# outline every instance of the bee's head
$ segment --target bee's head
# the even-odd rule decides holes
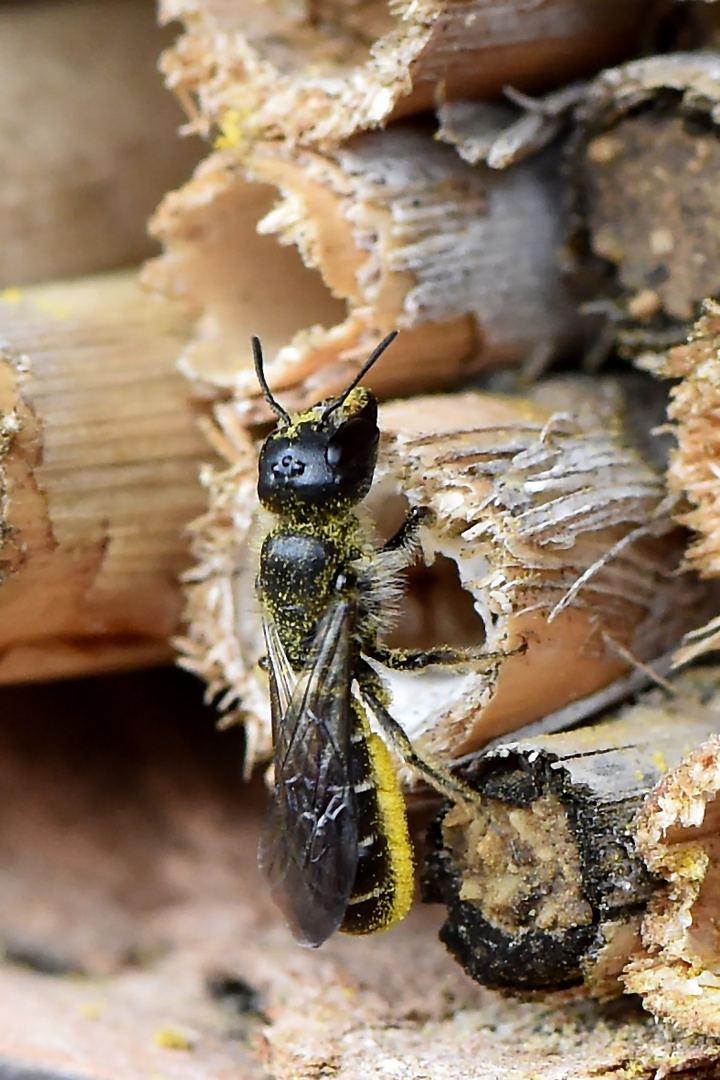
[[[279,417],[278,426],[263,444],[259,459],[258,496],[267,509],[278,513],[302,506],[354,505],[363,499],[370,489],[375,469],[379,434],[376,399],[372,393],[357,384],[396,335],[392,334],[381,343],[348,388],[338,397],[324,401],[302,413],[290,415],[274,400],[265,380],[260,344],[257,338],[253,339],[256,369],[265,396]]]

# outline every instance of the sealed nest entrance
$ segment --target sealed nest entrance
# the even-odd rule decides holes
[[[720,292],[720,233],[717,226],[720,199],[714,179],[720,167],[720,145],[716,129],[701,112],[692,118],[670,111],[666,100],[661,105],[643,109],[625,119],[618,132],[599,136],[589,144],[587,169],[590,186],[590,224],[595,252],[617,267],[621,287],[635,297],[642,290],[653,291],[658,312],[663,309],[672,319],[691,320],[700,298]],[[652,318],[649,296],[644,310],[637,300],[634,307],[646,322]]]
[[[648,349],[650,354],[683,341],[703,299],[720,291],[720,232],[716,226],[719,206],[716,179],[720,158],[717,117],[718,79],[717,57],[709,53],[677,53],[674,57],[652,57],[599,76],[589,89],[574,139],[574,242],[578,252],[575,279],[587,298],[606,297],[605,309],[612,327],[607,334],[627,357]]]

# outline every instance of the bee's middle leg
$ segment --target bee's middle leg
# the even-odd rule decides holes
[[[444,666],[453,667],[462,666],[475,667],[481,662],[492,662],[526,650],[524,643],[520,648],[506,651],[485,651],[482,646],[455,647],[451,646],[439,646],[426,650],[413,650],[389,647],[377,642],[363,646],[363,653],[392,670],[401,671],[417,671],[432,666]]]
[[[355,672],[361,695],[387,735],[388,740],[406,764],[417,771],[434,788],[453,801],[462,800],[476,802],[477,796],[463,781],[438,764],[427,760],[416,752],[406,732],[388,710],[389,698],[387,689],[379,676],[365,661],[361,659]]]

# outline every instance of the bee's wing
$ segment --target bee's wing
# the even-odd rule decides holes
[[[299,942],[317,947],[341,926],[353,886],[357,864],[357,820],[356,797],[350,772],[352,710],[351,706],[353,605],[338,598],[321,619],[307,665],[296,684],[291,687],[292,673],[275,627],[269,627],[267,633],[275,750],[275,786],[258,856],[274,896]]]
[[[287,749],[287,725],[286,721],[297,680],[292,670],[274,621],[265,616],[263,620],[263,629],[266,646],[269,678],[273,744],[276,769],[279,758],[283,759]]]

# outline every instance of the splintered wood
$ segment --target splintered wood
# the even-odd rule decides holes
[[[162,61],[167,80],[186,104],[195,128],[206,133],[219,125],[232,126],[248,141],[262,135],[320,145],[342,141],[361,131],[432,107],[437,96],[474,98],[496,96],[508,82],[528,90],[594,70],[633,51],[652,3],[647,0],[551,0],[542,4],[488,0],[376,0],[359,4],[335,0],[294,4],[229,3],[225,0],[161,0],[160,12],[163,19],[183,18],[187,31]]]
[[[136,275],[0,293],[0,540],[0,683],[145,663],[167,657],[170,636],[232,731],[219,752],[182,743],[182,703],[162,692],[164,718],[139,710],[137,763],[113,747],[91,772],[60,744],[38,736],[28,770],[23,731],[4,725],[2,842],[19,869],[0,877],[0,940],[39,968],[55,939],[70,950],[65,969],[108,977],[109,1019],[60,1065],[117,1080],[207,1075],[467,1080],[658,1080],[671,1074],[710,1080],[720,1061],[720,941],[717,930],[720,847],[720,671],[699,668],[608,717],[637,681],[719,646],[720,305],[709,300],[690,342],[681,346],[704,298],[720,293],[719,195],[720,62],[715,51],[632,57],[718,37],[711,6],[623,0],[160,0],[160,19],[182,25],[161,66],[194,131],[212,143],[193,177],[162,200],[150,227],[164,250],[141,273],[162,299],[140,293]],[[302,409],[348,386],[373,348],[392,329],[401,333],[366,382],[384,400],[376,480],[360,513],[378,543],[394,535],[413,507],[435,511],[382,640],[397,646],[481,645],[493,658],[453,669],[386,673],[395,716],[420,754],[466,776],[475,795],[439,811],[426,842],[425,896],[448,910],[417,906],[401,926],[365,941],[335,935],[321,951],[288,951],[289,936],[256,877],[263,785],[240,789],[241,751],[248,774],[272,749],[265,649],[255,585],[258,546],[257,451],[262,426],[274,419],[251,364],[250,334],[263,336],[269,386],[284,410]],[[82,1005],[71,979],[40,991],[35,976],[0,965],[0,995],[10,1011],[0,1034],[0,1055],[61,1067],[40,1041],[62,1045],[68,1012]],[[645,369],[601,378],[594,366],[610,347]],[[123,749],[137,713],[119,700],[117,723]],[[72,857],[55,840],[69,807],[73,818]],[[600,722],[570,733],[549,734],[601,711]],[[503,1001],[485,986],[544,1000]],[[420,779],[398,761],[402,784],[416,789]],[[575,374],[543,378],[556,358]],[[182,631],[179,574],[185,569],[186,611]],[[115,699],[98,712],[108,732]],[[441,936],[472,982],[436,942]]]
[[[152,222],[166,254],[147,269],[146,282],[169,295],[187,296],[200,305],[202,320],[182,359],[185,373],[216,386],[250,391],[248,336],[263,334],[272,386],[288,391],[290,405],[346,383],[348,373],[389,328],[403,327],[391,375],[378,372],[380,390],[391,395],[451,386],[472,371],[529,358],[539,367],[579,342],[580,320],[562,282],[559,254],[565,227],[556,160],[534,161],[501,177],[489,169],[473,169],[448,147],[437,146],[427,122],[407,119],[445,100],[498,94],[505,84],[540,90],[563,77],[574,78],[630,51],[652,4],[562,0],[539,4],[436,0],[408,3],[278,5],[207,0],[164,0],[161,17],[182,19],[186,30],[162,61],[167,80],[185,106],[192,129],[216,137],[216,148],[184,188],[168,196]],[[284,252],[256,235],[256,228],[299,252]]]
[[[167,196],[152,225],[165,250],[145,271],[149,285],[199,304],[201,319],[181,358],[182,369],[201,389],[232,399],[217,408],[218,426],[209,433],[230,469],[205,473],[211,508],[193,527],[197,566],[188,580],[188,631],[181,643],[185,663],[204,677],[229,719],[248,722],[248,767],[270,749],[266,685],[257,664],[263,647],[252,589],[255,448],[246,426],[271,419],[250,363],[249,334],[263,334],[269,385],[287,409],[301,408],[341,389],[386,330],[402,328],[391,356],[371,372],[369,385],[383,396],[452,387],[471,373],[523,360],[529,373],[578,348],[584,325],[564,285],[560,263],[567,226],[557,154],[535,156],[500,172],[462,159],[452,145],[437,145],[429,116],[412,117],[432,104],[449,108],[458,97],[488,97],[486,56],[504,64],[502,81],[537,90],[557,85],[558,61],[542,44],[571,34],[574,59],[562,77],[584,73],[582,40],[590,32],[603,59],[613,21],[616,47],[629,46],[650,6],[578,4],[570,21],[566,2],[501,9],[482,0],[471,3],[267,5],[185,0],[161,5],[164,18],[181,17],[186,30],[162,61],[169,83],[184,101],[192,128],[214,135],[216,147],[184,188]],[[423,748],[447,760],[517,726],[601,691],[638,661],[654,660],[677,645],[682,634],[718,614],[716,598],[689,574],[676,574],[687,538],[673,526],[662,461],[648,459],[637,438],[665,419],[664,411],[621,425],[622,402],[609,406],[607,386],[589,383],[554,402],[541,402],[543,390],[501,407],[479,396],[445,406],[416,399],[386,410],[388,437],[369,508],[383,534],[408,504],[433,506],[439,523],[426,539],[425,568],[411,575],[407,606],[392,640],[414,640],[419,625],[471,641],[526,651],[460,679],[428,672],[408,684],[393,674],[393,693],[400,719]],[[589,126],[595,102],[613,94],[610,86],[543,98],[537,115],[562,117],[577,105]],[[454,597],[455,617],[430,600],[443,594]],[[627,390],[627,403],[646,397],[644,385]],[[528,69],[526,43],[533,34],[534,67]],[[501,409],[502,431],[484,417]]]
[[[469,672],[388,673],[397,717],[421,748],[446,761],[603,687],[627,670],[628,654],[647,661],[665,653],[714,606],[691,576],[676,573],[684,539],[665,507],[663,479],[633,447],[632,434],[623,427],[624,392],[619,384],[569,380],[539,389],[526,399],[474,393],[396,403],[381,410],[382,446],[376,481],[366,506],[381,536],[391,535],[409,506],[430,506],[436,513],[436,524],[424,532],[424,564],[410,580],[409,599],[402,609],[391,642],[415,647],[450,640],[485,644],[489,651],[527,649]],[[271,747],[266,676],[257,663],[265,648],[253,593],[255,570],[253,531],[257,451],[241,421],[243,408],[219,406],[214,441],[230,467],[203,473],[211,508],[192,528],[197,567],[188,574],[188,632],[180,642],[184,665],[202,676],[230,721],[242,718],[248,732],[248,768]]]
[[[663,883],[649,903],[642,925],[642,946],[622,975],[628,992],[641,994],[644,1006],[660,1018],[672,1021],[681,1029],[720,1037],[720,937],[718,933],[717,902],[720,874],[720,741],[715,733],[671,769],[641,809],[635,829],[637,849],[648,867]],[[706,678],[706,708],[715,711],[715,732],[719,702],[717,668],[713,678]]]
[[[720,339],[720,306],[714,301],[707,300],[704,306],[704,313],[694,328],[689,344],[672,349],[659,369],[659,374],[681,380],[672,388],[669,415],[675,425],[677,448],[672,452],[668,477],[671,488],[687,497],[692,507],[679,514],[679,520],[693,531],[694,538],[685,555],[685,562],[709,580],[720,576],[720,362],[718,358]],[[690,634],[677,656],[677,663],[685,662],[720,646],[720,620],[714,619],[706,626]]]
[[[146,282],[171,295],[190,296],[205,313],[195,341],[185,351],[182,368],[190,376],[256,399],[247,419],[268,418],[250,365],[249,334],[262,333],[272,388],[281,389],[288,407],[312,402],[346,384],[358,364],[387,330],[403,328],[391,361],[373,372],[374,387],[388,396],[451,386],[472,372],[539,353],[548,358],[566,351],[579,339],[580,321],[563,287],[557,254],[562,238],[562,199],[554,162],[532,161],[507,174],[474,168],[411,124],[363,135],[326,154],[267,143],[224,150],[211,155],[185,188],[165,199],[152,224],[167,253],[146,269]],[[271,209],[271,191],[282,195]]]

